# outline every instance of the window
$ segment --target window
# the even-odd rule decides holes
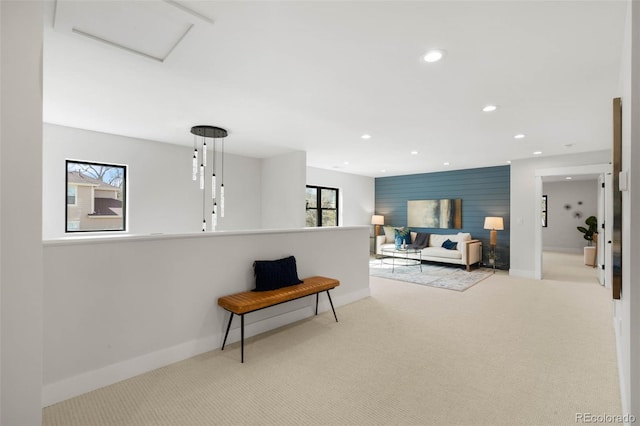
[[[338,189],[314,186],[306,186],[306,227],[334,226],[338,226],[338,215],[339,211],[338,206]]]
[[[68,184],[67,189],[67,205],[76,205],[77,187],[77,186]]]
[[[543,195],[542,198],[542,206],[541,215],[542,213],[541,221],[542,227],[546,227],[548,226],[547,217],[547,195]]]
[[[126,166],[119,165],[66,160],[66,195],[65,232],[126,231]]]

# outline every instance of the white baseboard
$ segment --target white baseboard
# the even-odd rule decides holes
[[[198,355],[221,347],[224,335],[220,333],[183,343],[110,365],[42,386],[42,403],[45,407],[65,400],[118,382]],[[245,324],[245,337],[249,337],[313,316],[315,312],[315,302],[312,306],[308,306],[260,320],[250,324]],[[334,307],[342,306],[370,296],[370,289],[368,288],[337,297],[332,298]],[[240,340],[240,328],[231,328],[226,344],[235,342]],[[328,299],[320,297],[324,299],[319,303],[318,311],[323,312],[331,310]],[[234,324],[239,325],[239,321],[234,320]]]
[[[45,407],[65,400],[118,382],[197,355],[215,349],[215,336],[210,336],[184,343],[113,364],[49,384],[44,385],[42,391],[42,402]]]

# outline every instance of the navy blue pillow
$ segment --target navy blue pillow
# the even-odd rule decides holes
[[[449,250],[455,250],[457,247],[457,242],[452,242],[451,240],[447,239],[444,243],[443,241],[442,247]]]
[[[252,291],[267,291],[302,283],[302,281],[298,278],[295,257],[291,256],[278,260],[268,261],[254,261],[254,273],[256,280],[256,288]]]

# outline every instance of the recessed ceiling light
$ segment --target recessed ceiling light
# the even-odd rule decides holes
[[[513,138],[518,139],[522,139],[526,136],[523,134],[517,134],[513,136],[515,137]]]
[[[411,155],[417,155],[419,152],[417,150],[413,150],[412,152],[411,150]]]
[[[364,134],[360,137],[363,139],[370,139],[371,137],[372,136],[368,134]]]
[[[432,63],[436,62],[442,59],[444,55],[444,51],[442,50],[436,49],[432,49],[425,54],[423,58],[425,62]]]
[[[571,176],[568,176],[564,179],[569,180],[573,179],[572,178]]]
[[[537,151],[533,152],[533,155],[541,155],[542,153],[542,151]]]
[[[495,105],[487,105],[481,110],[484,112],[492,112],[496,110],[497,108],[497,106]]]
[[[511,160],[507,160],[506,162],[507,164],[511,164]]]
[[[349,165],[349,162],[348,161],[344,161],[343,165],[344,164],[345,165]]]
[[[448,166],[451,164],[448,162],[444,162],[443,164],[444,166]]]
[[[382,169],[381,171],[382,173],[386,173],[386,169]]]

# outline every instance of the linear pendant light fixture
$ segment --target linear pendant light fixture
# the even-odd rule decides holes
[[[192,180],[195,181],[197,180],[198,168],[198,164],[197,166],[198,160],[198,151],[197,146],[196,135],[194,135],[194,152],[192,162],[193,163]]]
[[[219,127],[204,125],[199,125],[191,127],[191,132],[194,136],[194,147],[192,180],[196,181],[198,172],[198,160],[199,156],[197,138],[201,138],[200,150],[202,159],[199,169],[199,181],[202,194],[203,203],[202,210],[202,232],[207,231],[206,210],[206,182],[205,175],[207,171],[207,152],[208,146],[213,146],[213,157],[211,163],[211,185],[210,192],[212,203],[210,230],[215,231],[217,226],[218,214],[218,201],[220,205],[220,217],[224,217],[224,139],[228,134],[227,130]],[[220,191],[217,191],[217,179],[216,175],[217,159],[217,139],[222,139],[221,144],[221,181]],[[213,139],[213,144],[207,145],[206,138]],[[216,197],[219,193],[219,199]]]

